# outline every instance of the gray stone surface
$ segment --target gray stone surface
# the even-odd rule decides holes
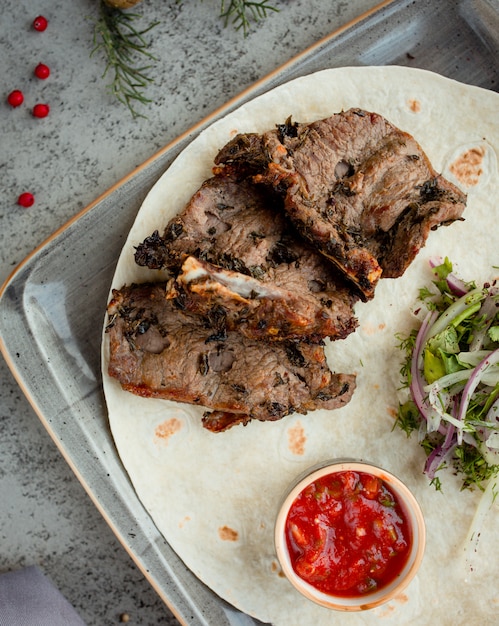
[[[142,15],[143,26],[157,19],[160,23],[150,34],[151,52],[159,59],[150,73],[156,81],[146,90],[152,104],[137,109],[148,117],[134,118],[106,92],[102,55],[91,56],[93,23],[97,13],[98,0],[3,0],[0,39],[2,66],[0,114],[0,186],[0,282],[4,281],[19,262],[58,228],[175,137],[248,86],[330,32],[378,3],[374,0],[274,0],[280,11],[252,28],[247,38],[229,26],[225,28],[218,16],[219,0],[183,0],[145,0],[134,10]],[[0,573],[36,563],[90,625],[119,624],[121,614],[128,613],[131,624],[177,624],[175,620],[115,538],[51,440],[15,382],[4,361],[0,361]],[[12,110],[4,100],[12,89],[21,89],[25,96],[25,105]],[[35,119],[30,112],[36,102],[47,102],[52,109],[46,119]],[[16,205],[17,196],[27,190],[36,196],[36,204],[27,210]],[[52,75],[43,82],[33,76],[33,69],[40,61],[50,66]],[[46,32],[36,33],[30,24],[39,13],[50,19]]]

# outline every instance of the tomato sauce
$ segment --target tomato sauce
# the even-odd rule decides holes
[[[292,504],[286,520],[286,540],[293,568],[297,575],[322,592],[347,597],[358,597],[387,585],[399,575],[408,560],[412,539],[407,517],[398,499],[383,480],[370,474],[356,471],[343,471],[330,474],[318,479],[303,490]]]

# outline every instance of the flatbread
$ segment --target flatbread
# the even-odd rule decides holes
[[[107,342],[103,339],[103,380],[111,427],[118,451],[139,497],[162,534],[186,564],[209,587],[240,610],[277,626],[302,626],[308,624],[428,624],[491,624],[497,621],[499,560],[486,557],[498,551],[499,511],[493,510],[481,539],[475,572],[469,577],[463,562],[464,542],[480,493],[461,492],[459,480],[450,473],[445,476],[442,492],[437,492],[423,475],[424,454],[414,438],[408,440],[399,428],[392,432],[398,402],[404,392],[399,391],[401,356],[394,333],[405,333],[416,324],[410,311],[420,287],[432,280],[427,261],[433,256],[449,256],[463,279],[490,280],[499,262],[496,239],[498,210],[499,94],[456,82],[426,71],[399,67],[353,67],[323,71],[289,82],[259,97],[209,127],[189,145],[152,188],[138,214],[117,265],[112,287],[158,278],[160,274],[134,265],[134,247],[178,212],[211,172],[213,158],[221,147],[238,132],[264,132],[292,115],[294,121],[309,122],[355,106],[377,112],[418,140],[435,167],[469,194],[464,220],[432,233],[425,247],[402,278],[380,280],[374,300],[356,305],[360,328],[345,340],[328,344],[327,353],[332,369],[357,374],[358,387],[351,402],[341,410],[289,416],[278,422],[255,422],[216,435],[201,428],[202,408],[132,396],[107,376]],[[299,595],[280,572],[273,546],[273,526],[280,499],[298,474],[315,463],[341,456],[376,462],[400,477],[413,490],[422,507],[427,525],[427,548],[420,572],[403,594],[389,604],[364,613],[342,614],[322,609]]]

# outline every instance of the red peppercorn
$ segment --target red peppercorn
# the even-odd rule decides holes
[[[38,16],[34,19],[33,24],[33,28],[37,31],[41,32],[45,31],[48,25],[48,20],[43,16]]]
[[[19,106],[23,103],[24,99],[24,96],[21,90],[14,90],[8,95],[7,100],[9,105],[15,108]]]
[[[36,77],[43,80],[49,77],[50,73],[50,68],[46,65],[42,63],[40,63],[34,68],[34,73]]]
[[[39,103],[41,104],[36,104],[33,108],[32,112],[33,116],[38,118],[42,118],[46,117],[49,113],[50,109],[49,105]]]
[[[28,192],[24,192],[19,196],[18,201],[17,201],[19,205],[25,208],[29,208],[30,207],[34,204],[35,200],[34,195]]]

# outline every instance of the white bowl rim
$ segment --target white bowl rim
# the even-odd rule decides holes
[[[324,607],[344,611],[360,611],[374,608],[389,601],[402,592],[409,584],[416,574],[424,556],[426,532],[423,514],[420,506],[413,493],[400,479],[389,471],[368,461],[345,459],[326,461],[310,468],[300,475],[285,496],[276,519],[274,535],[275,546],[277,557],[283,572],[291,584],[306,597]],[[412,535],[411,552],[407,562],[400,575],[388,585],[371,593],[358,597],[337,597],[320,591],[299,577],[292,567],[285,539],[285,524],[289,510],[299,493],[310,484],[322,477],[342,471],[356,471],[374,475],[384,481],[394,492],[403,506],[411,527]]]

